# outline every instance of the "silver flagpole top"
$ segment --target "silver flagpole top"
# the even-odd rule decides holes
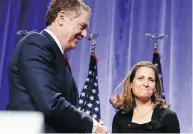
[[[91,35],[87,38],[90,40],[95,39],[98,35],[98,33],[96,32],[92,34],[89,34]]]
[[[157,45],[157,41],[165,38],[169,36],[165,34],[161,34],[158,36],[155,34],[153,34],[145,33],[145,37],[151,39],[153,42],[154,48],[157,49],[158,43]]]
[[[90,37],[89,35],[88,40],[91,40],[92,48],[92,53],[95,53],[96,40],[94,40],[98,37],[98,33],[96,32],[92,34],[90,34]]]

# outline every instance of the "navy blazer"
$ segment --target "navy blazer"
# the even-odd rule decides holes
[[[64,133],[73,132],[85,132],[89,133],[92,132],[93,121],[91,117],[80,111],[76,107],[78,100],[78,91],[74,80],[62,53],[54,40],[45,30],[40,33],[34,32],[29,33],[28,35],[21,39],[17,45],[11,60],[9,68],[9,102],[7,106],[7,110],[32,111],[40,111],[44,114],[45,120],[45,132],[59,133],[60,132]]]

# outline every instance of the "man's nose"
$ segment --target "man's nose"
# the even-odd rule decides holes
[[[85,30],[82,31],[82,35],[85,39],[87,35],[87,31]]]

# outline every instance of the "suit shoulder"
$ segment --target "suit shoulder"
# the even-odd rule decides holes
[[[28,32],[23,35],[20,36],[22,36],[18,43],[16,44],[33,44],[40,45],[38,44],[45,45],[50,43],[50,40],[45,36],[41,33],[35,31],[31,31],[29,32]]]
[[[54,45],[49,45],[53,42],[50,42],[50,41],[47,37],[42,34],[37,32],[31,31],[32,32],[28,32],[27,35],[22,38],[18,43],[18,45],[34,45],[42,49],[45,49],[51,52],[53,51],[52,48],[53,48],[52,46]]]
[[[42,45],[42,42],[48,43],[49,41],[43,34],[36,32],[32,32],[28,33],[28,34],[25,38],[26,41],[27,39],[29,43],[33,43],[37,44],[41,43]]]

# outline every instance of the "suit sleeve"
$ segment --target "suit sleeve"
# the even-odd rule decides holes
[[[166,114],[164,118],[164,122],[165,130],[166,133],[180,133],[180,127],[179,123],[178,118],[175,112],[170,112]]]
[[[64,129],[67,128],[72,130],[76,130],[80,132],[86,132],[91,133],[92,131],[93,122],[92,118],[79,110],[66,100],[65,99],[61,94],[57,87],[56,83],[57,81],[54,70],[51,65],[54,61],[53,62],[53,57],[46,49],[46,48],[40,45],[31,43],[31,44],[27,43],[29,44],[23,44],[22,48],[20,52],[18,64],[20,73],[24,84],[31,97],[34,102],[34,104],[39,111],[43,112],[46,117],[58,123],[57,125],[63,127]]]

